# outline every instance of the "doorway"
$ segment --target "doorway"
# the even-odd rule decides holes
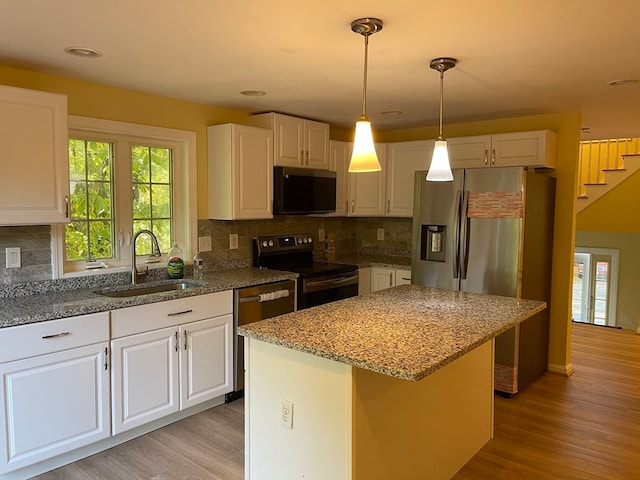
[[[576,247],[574,255],[572,299],[572,320],[578,322],[606,326],[616,326],[617,273],[618,267],[618,251],[611,249],[584,248]]]

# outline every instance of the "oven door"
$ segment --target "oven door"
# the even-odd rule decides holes
[[[358,285],[359,277],[357,269],[356,271],[307,279],[302,279],[302,285],[298,293],[298,310],[315,306],[334,301],[351,297],[358,295]]]

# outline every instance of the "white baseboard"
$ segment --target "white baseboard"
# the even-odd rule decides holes
[[[571,376],[575,371],[571,363],[567,364],[568,365],[550,364],[550,362],[547,366],[548,371],[566,376]]]

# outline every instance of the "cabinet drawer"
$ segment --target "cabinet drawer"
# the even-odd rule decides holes
[[[120,309],[111,312],[111,338],[117,338],[185,323],[232,313],[233,309],[233,294],[230,290],[209,294],[182,298],[161,302]]]
[[[109,313],[104,311],[99,313],[79,316],[62,319],[4,328],[0,330],[1,339],[0,358],[0,363],[12,361],[55,352],[92,344],[109,340]]]

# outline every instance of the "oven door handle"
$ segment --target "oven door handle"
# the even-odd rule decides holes
[[[304,292],[310,292],[329,289],[339,287],[345,285],[357,284],[359,280],[359,275],[357,274],[348,274],[329,278],[314,280],[305,280],[303,286]]]

